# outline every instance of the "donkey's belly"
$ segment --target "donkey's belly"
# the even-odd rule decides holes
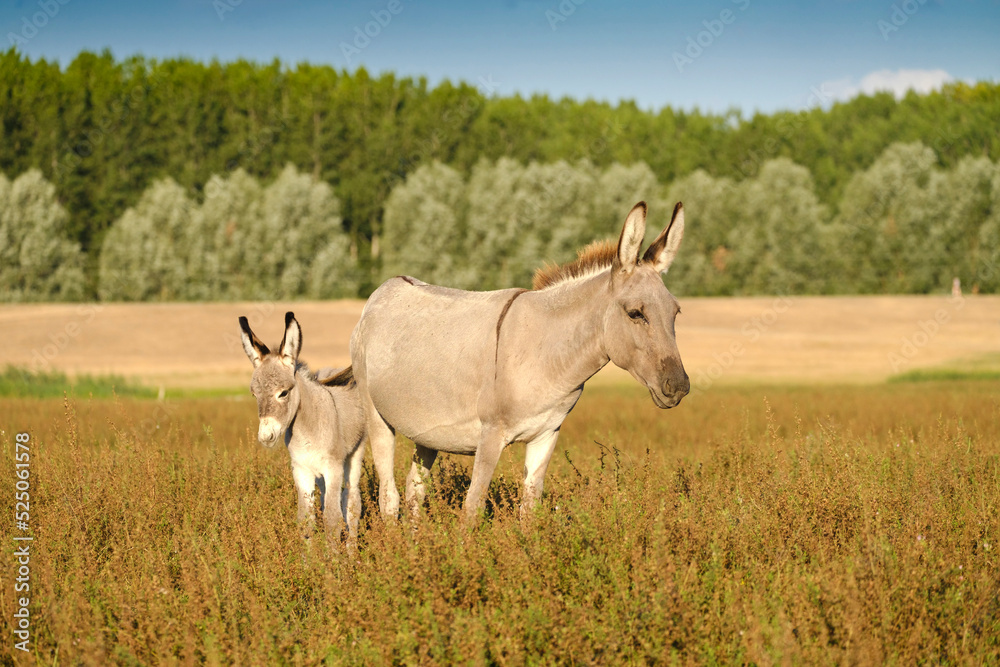
[[[383,418],[399,432],[420,445],[439,451],[461,454],[474,454],[478,446],[482,424],[475,410],[475,400],[464,402],[449,396],[447,391],[435,391],[426,385],[421,387],[425,391],[415,392],[380,392],[377,385],[370,388],[373,402]]]
[[[479,425],[471,426],[441,425],[413,435],[406,435],[418,444],[431,449],[455,454],[474,455],[478,447],[481,431]]]

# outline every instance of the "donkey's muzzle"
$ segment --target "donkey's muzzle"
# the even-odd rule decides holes
[[[260,420],[258,432],[258,441],[265,447],[270,448],[275,446],[280,438],[282,430],[281,423],[273,417],[265,417]]]
[[[675,376],[664,381],[661,388],[660,397],[651,391],[655,404],[662,409],[675,407],[690,391],[690,382],[686,372],[682,371],[680,376]]]

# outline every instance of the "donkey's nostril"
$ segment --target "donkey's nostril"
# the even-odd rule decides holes
[[[678,400],[688,394],[690,390],[690,382],[686,373],[680,378],[674,378],[665,380],[663,384],[663,395],[676,397]]]

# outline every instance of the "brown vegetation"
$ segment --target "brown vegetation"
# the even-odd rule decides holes
[[[457,513],[467,481],[465,459],[445,457],[436,471],[423,520],[415,530],[408,520],[385,524],[372,511],[365,515],[359,552],[355,556],[306,554],[293,523],[294,491],[285,453],[264,451],[254,440],[256,412],[250,400],[108,401],[3,400],[3,466],[13,470],[14,430],[32,434],[32,612],[34,658],[41,664],[231,663],[236,664],[606,664],[625,663],[988,664],[1000,661],[1000,392],[994,382],[813,388],[718,389],[690,396],[679,408],[662,413],[638,388],[590,387],[566,424],[541,507],[527,526],[513,512],[523,448],[505,452],[484,521],[468,532]],[[14,606],[9,577],[0,592],[0,634],[9,638]],[[0,474],[0,507],[13,515],[13,477]],[[376,507],[372,474],[362,479],[366,509]],[[401,479],[411,448],[402,445],[396,467]]]

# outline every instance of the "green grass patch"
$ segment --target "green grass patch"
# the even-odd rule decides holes
[[[34,372],[15,366],[9,365],[0,375],[0,396],[5,397],[34,398],[51,398],[66,395],[77,397],[109,398],[113,396],[141,398],[154,398],[158,395],[155,389],[137,385],[119,376],[99,376],[81,375],[70,379],[62,372]]]
[[[937,369],[915,369],[892,376],[888,379],[888,383],[904,383],[950,381],[1000,381],[1000,369],[984,369],[980,370],[945,368]]]

